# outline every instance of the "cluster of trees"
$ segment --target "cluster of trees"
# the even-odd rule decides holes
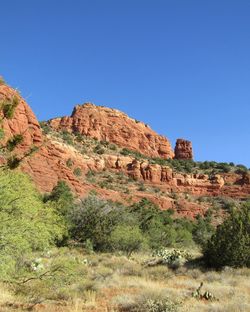
[[[173,210],[161,211],[156,205],[145,199],[128,207],[126,207],[121,204],[104,200],[92,195],[82,200],[75,206],[72,195],[69,197],[70,191],[65,182],[60,182],[51,193],[49,201],[53,201],[60,202],[61,207],[67,207],[67,209],[61,210],[68,228],[68,238],[72,239],[95,251],[115,251],[119,250],[125,252],[129,257],[132,252],[143,248],[152,250],[164,247],[169,247],[178,246],[182,247],[191,246],[195,244],[199,245],[203,251],[205,261],[208,266],[221,267],[226,265],[233,266],[250,266],[250,203],[245,203],[239,207],[230,209],[228,216],[222,224],[215,228],[212,224],[212,220],[211,211],[208,211],[204,217],[198,216],[194,222],[186,219],[177,219],[173,217]]]
[[[250,204],[246,203],[239,208],[231,209],[228,218],[216,230],[212,225],[209,211],[205,218],[198,216],[194,222],[186,219],[174,219],[172,211],[163,211],[146,199],[127,207],[120,204],[104,200],[92,195],[76,203],[73,194],[65,182],[60,181],[50,194],[42,196],[37,192],[29,178],[23,174],[3,168],[0,173],[0,275],[2,280],[6,280],[17,275],[18,270],[22,270],[24,262],[35,252],[47,250],[54,246],[64,246],[73,241],[90,250],[97,251],[123,251],[128,257],[133,252],[141,249],[154,250],[164,247],[181,246],[191,246],[195,243],[201,246],[204,254],[204,259],[208,265],[215,267],[230,266],[250,266]]]
[[[94,250],[99,251],[107,251],[120,250],[124,251],[129,255],[134,251],[144,247],[153,249],[156,248],[171,246],[175,244],[188,245],[192,244],[191,222],[186,221],[187,224],[181,224],[181,220],[175,220],[171,217],[172,211],[162,211],[148,200],[144,199],[137,203],[129,207],[103,200],[95,196],[89,196],[71,210],[69,217],[71,225],[71,237],[81,243],[91,242]]]
[[[196,220],[192,221],[185,219],[174,219],[172,210],[162,211],[155,205],[146,199],[127,207],[120,204],[104,200],[92,195],[82,200],[75,206],[72,195],[70,196],[70,191],[65,182],[60,182],[55,188],[46,200],[53,201],[61,204],[59,211],[63,212],[63,216],[68,226],[68,238],[72,239],[96,251],[109,251],[120,250],[125,252],[129,256],[132,252],[142,248],[151,249],[157,249],[163,247],[182,246],[191,246],[195,243],[203,249],[206,264],[216,266],[231,265],[236,266],[245,265],[249,266],[250,256],[249,252],[250,230],[250,205],[246,203],[240,208],[231,209],[228,217],[223,224],[218,226],[216,230],[212,224],[211,211],[208,211],[205,217],[197,216]],[[236,260],[233,254],[239,257],[244,257],[249,260]],[[237,228],[237,235],[234,234]],[[67,209],[62,209],[62,207],[67,207]]]

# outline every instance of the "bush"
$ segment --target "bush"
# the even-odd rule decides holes
[[[175,303],[167,299],[163,300],[157,300],[147,299],[145,303],[144,302],[144,306],[141,310],[141,311],[154,312],[177,312],[178,308],[178,305]]]
[[[177,312],[181,303],[172,301],[168,296],[167,298],[166,292],[160,292],[155,289],[150,289],[142,291],[139,295],[120,295],[115,298],[115,302],[118,308],[118,311],[122,312],[126,311],[127,312]]]
[[[43,121],[41,123],[40,121],[40,126],[44,134],[49,134],[51,132],[51,128],[49,124],[47,123],[49,122]]]
[[[160,249],[158,248],[173,246],[176,240],[176,232],[173,226],[169,225],[164,225],[160,220],[152,222],[146,233],[145,233],[148,237],[149,245],[151,249]]]
[[[146,189],[145,185],[141,182],[142,183],[139,183],[138,191],[142,191],[142,192],[146,191]]]
[[[156,251],[153,253],[153,256],[157,256],[161,258],[162,258],[164,264],[166,264],[170,267],[173,268],[177,268],[182,265],[189,260],[193,259],[192,258],[192,257],[187,251],[176,249],[171,250],[165,249],[161,249]]]
[[[211,221],[207,218],[202,218],[199,214],[197,217],[197,221],[194,226],[192,233],[194,242],[200,246],[203,247],[207,244],[208,241],[214,233],[214,228],[211,224]]]
[[[51,205],[43,203],[40,197],[28,177],[20,173],[9,171],[1,171],[0,178],[0,279],[10,279],[15,272],[17,265],[26,255],[33,251],[41,251],[53,245],[58,238],[60,240],[65,230],[61,219]]]
[[[10,152],[11,152],[15,149],[17,145],[21,144],[23,141],[23,135],[19,134],[17,134],[15,135],[7,141],[6,146],[7,150]]]
[[[63,130],[61,135],[64,142],[69,145],[73,145],[73,139],[71,134],[65,130]]]
[[[116,225],[123,220],[122,214],[119,208],[114,209],[113,204],[107,201],[98,198],[98,197],[92,195],[80,201],[82,202],[73,208],[70,214],[70,220],[72,225],[71,232],[72,238],[82,243],[83,243],[89,240],[93,243],[93,248],[96,250],[110,250],[109,238],[111,233]]]
[[[109,146],[110,150],[116,151],[117,150],[117,146],[114,144],[110,144]]]
[[[82,174],[81,168],[78,167],[74,169],[74,172],[73,172],[75,176],[80,177]]]
[[[15,95],[13,95],[11,99],[9,99],[5,98],[5,99],[1,101],[0,106],[1,111],[2,109],[3,114],[6,119],[12,119],[14,115],[15,110],[19,103],[19,98]]]
[[[111,244],[114,249],[122,251],[126,253],[127,257],[130,257],[133,252],[140,250],[142,246],[145,241],[143,235],[138,226],[120,225],[118,225],[111,234],[110,241]]]
[[[242,175],[243,174],[248,172],[248,170],[246,166],[240,164],[239,163],[236,167],[235,173]]]
[[[22,263],[25,268],[22,273],[17,279],[12,287],[15,292],[15,294],[23,296],[29,302],[36,304],[48,300],[67,300],[71,299],[76,295],[77,289],[72,290],[72,285],[74,285],[84,278],[85,271],[79,263],[79,260],[74,251],[62,248],[45,253],[40,253],[38,259],[34,256]]]
[[[72,159],[70,157],[66,162],[67,167],[71,168],[72,167],[74,163]]]
[[[105,149],[100,145],[99,144],[95,146],[94,151],[96,153],[100,155],[104,154],[105,153]]]
[[[130,155],[130,150],[126,149],[128,148],[123,148],[120,153],[121,155],[126,156]]]
[[[229,216],[224,222],[224,223],[218,226],[215,233],[212,237],[208,242],[204,249],[204,258],[206,262],[209,266],[216,267],[230,266],[235,267],[241,267],[245,266],[250,267],[250,204],[246,203],[239,208],[231,211]]]
[[[53,189],[49,195],[45,195],[44,200],[44,202],[48,202],[48,201],[56,203],[56,208],[59,214],[63,216],[64,217],[68,217],[69,214],[74,205],[74,196],[70,188],[65,181],[59,181],[55,187]]]
[[[165,210],[165,211],[159,209],[159,207],[146,199],[142,199],[141,201],[132,205],[129,209],[130,212],[144,234],[148,239],[149,246],[153,249],[157,249],[163,247],[168,247],[177,245],[182,246],[193,245],[192,234],[193,224],[191,221],[183,219],[171,219],[172,211]]]

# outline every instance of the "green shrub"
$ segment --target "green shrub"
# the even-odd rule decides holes
[[[231,171],[231,167],[230,164],[226,163],[218,163],[217,165],[217,169],[221,170],[222,172],[227,173]]]
[[[72,238],[79,242],[83,243],[90,239],[93,244],[93,248],[96,250],[110,250],[109,238],[111,233],[116,225],[122,222],[123,218],[121,210],[118,206],[114,208],[114,204],[104,200],[98,198],[98,197],[91,195],[81,201],[81,203],[73,208],[70,214],[70,218],[72,226],[71,231]]]
[[[23,135],[19,134],[17,134],[15,135],[7,141],[6,146],[6,147],[9,152],[13,151],[16,147],[18,145],[22,143],[23,141]]]
[[[212,237],[208,242],[204,249],[204,258],[207,264],[213,267],[222,267],[224,266],[241,267],[245,266],[250,267],[250,203],[246,203],[239,208],[231,211],[229,216],[222,224],[218,226],[215,233]]]
[[[41,251],[53,245],[57,239],[61,238],[65,230],[61,219],[51,205],[43,203],[39,195],[30,181],[28,177],[23,174],[12,171],[1,171],[0,178],[0,279],[10,279],[15,272],[17,264],[22,259],[28,254],[33,251]]]
[[[19,99],[17,95],[13,95],[11,99],[9,99],[5,98],[5,99],[1,101],[0,106],[1,109],[5,118],[8,119],[12,119],[14,115],[15,110],[19,103]]]
[[[82,175],[82,171],[81,168],[77,167],[78,168],[75,168],[73,172],[75,176],[80,177]]]
[[[148,239],[149,246],[153,249],[157,249],[163,247],[168,247],[177,245],[180,246],[186,246],[193,245],[192,234],[193,225],[192,222],[184,219],[173,219],[171,216],[173,212],[167,210],[163,211],[159,209],[160,208],[146,199],[144,199],[137,203],[132,205],[129,209],[130,212],[133,217],[133,219],[137,221],[140,228],[144,234]]]
[[[20,165],[21,161],[22,160],[15,155],[11,155],[11,156],[7,158],[7,168],[11,169],[11,170],[15,169]]]
[[[187,246],[191,246],[193,243],[193,239],[191,231],[186,228],[183,226],[178,226],[175,228],[176,234],[175,243],[173,243],[177,246],[182,246],[180,247]]]
[[[76,141],[80,143],[84,142],[85,138],[86,140],[85,136],[78,132],[74,133],[76,140]]]
[[[70,211],[74,205],[74,196],[70,188],[65,181],[58,181],[57,185],[53,188],[50,194],[44,196],[44,202],[52,202],[56,203],[56,208],[59,214],[65,217],[67,217],[68,216]]]
[[[128,148],[123,148],[120,153],[122,155],[126,156],[130,155],[130,150],[126,149]]]
[[[98,145],[100,144],[96,145],[93,151],[98,154],[101,155],[105,153],[105,149],[100,145]]]
[[[140,182],[139,184],[138,191],[144,191],[142,192],[146,191],[146,187],[145,187],[144,183]]]
[[[248,170],[246,166],[240,164],[239,163],[236,167],[235,173],[239,174],[243,174],[247,172],[248,172]]]
[[[199,214],[196,218],[197,220],[192,231],[193,237],[194,242],[200,246],[203,247],[206,245],[208,241],[214,233],[214,228],[211,223],[211,220],[208,218],[202,218]]]
[[[176,240],[177,233],[173,226],[169,225],[165,225],[159,220],[154,220],[156,221],[152,221],[148,229],[145,233],[148,237],[149,245],[151,249],[159,249],[159,248],[172,246],[175,244]]]
[[[61,249],[51,251],[43,254],[41,252],[38,259],[33,255],[30,259],[26,259],[23,263],[20,263],[24,268],[21,274],[17,277],[13,286],[12,287],[16,294],[20,296],[24,296],[27,301],[36,304],[48,300],[68,300],[73,298],[76,294],[78,290],[76,288],[72,288],[80,279],[83,280],[85,273],[85,271],[79,262],[78,258],[75,254],[71,255],[72,250],[61,248]]]
[[[74,163],[72,159],[70,157],[66,162],[67,167],[71,168],[72,167]]]
[[[71,134],[65,130],[63,131],[62,131],[61,135],[64,142],[69,145],[73,145],[73,138]]]
[[[50,133],[52,129],[51,128],[49,124],[47,123],[49,122],[43,121],[39,123],[42,130],[44,134],[46,134]]]
[[[117,146],[114,144],[110,144],[109,146],[110,150],[116,151],[117,150]]]
[[[143,235],[138,226],[122,225],[118,225],[111,234],[110,241],[111,244],[114,249],[117,250],[123,251],[129,258],[133,252],[138,251],[140,250],[142,246],[145,242],[145,237],[144,239]]]

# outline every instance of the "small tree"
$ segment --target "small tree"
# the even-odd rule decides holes
[[[73,172],[75,176],[80,177],[82,175],[82,171],[81,168],[77,167],[78,168],[75,168]]]
[[[48,203],[44,204],[41,199],[35,188],[28,177],[20,173],[8,170],[1,170],[0,173],[0,280],[5,279],[9,279],[11,274],[17,270],[17,263],[27,255],[34,251],[44,251],[54,245],[55,241],[61,238],[64,233],[65,229],[61,219],[52,206]]]
[[[217,227],[216,232],[208,242],[204,250],[204,258],[208,265],[215,267],[229,266],[236,267],[241,267],[245,266],[250,267],[250,203],[246,203],[239,208],[231,211],[229,216],[222,224]]]
[[[118,225],[111,234],[110,241],[114,249],[122,251],[126,253],[127,257],[130,257],[133,252],[140,250],[145,240],[138,226],[120,225]]]
[[[56,203],[56,207],[60,215],[65,216],[63,217],[68,216],[70,209],[72,209],[74,204],[74,196],[70,188],[65,181],[59,181],[55,187],[53,189],[50,194],[45,196],[44,198],[44,202],[50,201]]]
[[[203,247],[207,244],[208,241],[214,233],[214,228],[211,223],[211,221],[209,217],[206,217],[204,218],[199,215],[196,216],[197,221],[194,226],[192,233],[194,242],[200,246]]]
[[[114,204],[105,200],[99,198],[91,195],[84,199],[77,205],[76,204],[70,213],[71,231],[71,237],[79,242],[83,243],[89,240],[93,243],[94,250],[107,250],[109,246],[109,239],[110,235],[114,228],[122,219],[122,213],[118,207],[114,208]]]

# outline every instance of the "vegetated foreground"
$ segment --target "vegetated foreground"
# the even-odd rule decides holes
[[[28,283],[15,286],[16,295],[2,284],[0,299],[1,311],[24,311],[28,310],[41,311],[60,311],[64,312],[93,311],[99,312],[110,311],[139,311],[143,312],[152,311],[164,312],[169,311],[218,311],[225,312],[240,311],[244,312],[250,310],[250,286],[249,282],[250,274],[250,269],[234,269],[226,268],[222,271],[204,270],[196,265],[188,267],[181,267],[175,270],[168,268],[165,264],[151,267],[144,265],[150,255],[141,253],[136,254],[129,259],[122,255],[108,254],[90,254],[78,249],[61,248],[52,250],[49,254],[45,254],[37,259],[39,265],[50,262],[61,263],[67,268],[68,274],[64,277],[58,273],[54,273],[53,280],[32,280]],[[194,295],[202,282],[201,295],[208,293],[207,297],[198,298]]]
[[[166,138],[158,135],[146,125],[118,111],[89,104],[76,107],[71,117],[60,118],[39,124],[34,115],[19,93],[9,87],[0,79],[1,150],[0,187],[0,311],[97,311],[138,312],[191,311],[250,311],[250,204],[248,200],[250,191],[250,177],[248,169],[244,165],[210,162],[193,162],[191,142],[178,139],[174,153]],[[134,132],[138,134],[134,140],[129,139]]]

